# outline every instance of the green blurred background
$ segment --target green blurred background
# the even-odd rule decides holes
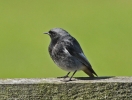
[[[63,28],[66,30],[79,41],[83,49],[85,54],[91,63],[94,69],[99,76],[131,76],[132,74],[132,39],[132,0],[86,0],[80,1],[82,0],[64,0],[66,1],[58,0],[1,0],[0,3],[0,78],[32,78],[53,77],[62,76],[67,73],[56,66],[51,59],[48,52],[48,46],[50,42],[50,39],[48,35],[44,35],[43,32],[47,32],[50,28],[59,27]],[[86,77],[87,75],[80,70],[75,76]]]

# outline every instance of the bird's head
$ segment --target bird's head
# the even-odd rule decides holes
[[[47,34],[50,36],[51,40],[55,40],[63,37],[64,36],[69,35],[69,33],[68,32],[61,28],[54,28],[50,30],[49,31],[49,32],[44,33]]]

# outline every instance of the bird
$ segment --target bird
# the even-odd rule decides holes
[[[51,29],[47,32],[44,33],[49,35],[51,39],[48,49],[50,56],[56,65],[61,68],[61,69],[67,71],[68,73],[64,76],[58,78],[66,78],[70,76],[68,76],[72,71],[73,73],[72,75],[67,82],[69,81],[73,81],[71,80],[75,73],[80,70],[84,71],[88,76],[93,78],[93,77],[97,76],[98,78],[98,76],[93,69],[90,63],[87,59],[78,41],[65,30],[61,28],[55,28]]]

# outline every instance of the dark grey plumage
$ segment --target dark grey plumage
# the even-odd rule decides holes
[[[68,77],[68,76],[70,72],[74,72],[72,76],[71,76],[69,80],[71,80],[71,79],[76,72],[76,71],[81,70],[82,70],[88,75],[91,77],[94,77],[94,75],[98,76],[97,75],[94,70],[93,70],[91,65],[85,56],[82,49],[81,48],[79,44],[75,38],[71,36],[68,32],[61,28],[53,28],[55,29],[51,29],[51,30],[45,34],[48,34],[50,36],[51,40],[48,50],[49,50],[49,53],[52,59],[55,63],[58,66],[62,69],[68,71],[68,74],[63,78]]]

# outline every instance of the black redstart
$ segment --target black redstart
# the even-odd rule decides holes
[[[50,44],[48,48],[49,53],[52,59],[55,63],[58,66],[62,69],[68,71],[68,74],[67,75],[62,77],[62,78],[66,78],[71,73],[69,72],[74,72],[71,77],[70,77],[68,81],[72,81],[71,80],[74,75],[78,70],[82,70],[88,75],[91,77],[94,77],[94,75],[98,76],[97,75],[94,70],[93,70],[91,65],[85,56],[80,46],[80,45],[75,38],[70,35],[67,31],[61,28],[54,28],[52,29],[48,32],[44,33],[47,34],[50,36],[51,40]]]

